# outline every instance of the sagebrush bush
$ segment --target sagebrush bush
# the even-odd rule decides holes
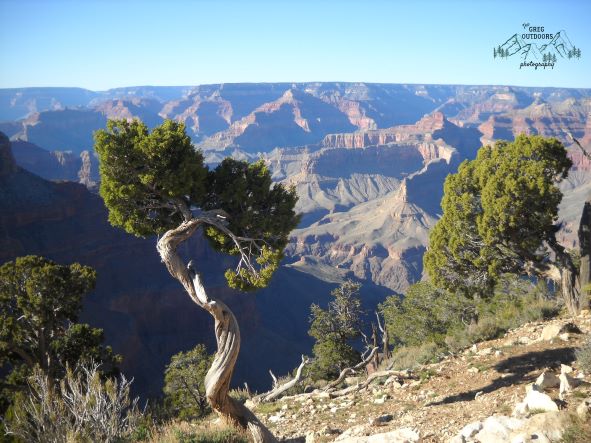
[[[137,399],[131,400],[129,396],[131,382],[121,376],[119,380],[113,379],[102,380],[98,363],[82,364],[74,370],[68,368],[64,378],[58,382],[45,375],[38,367],[28,379],[29,393],[24,392],[17,396],[13,406],[10,420],[6,425],[8,434],[13,435],[27,442],[78,443],[89,443],[98,441],[109,442],[130,440],[134,430],[138,428],[142,415],[137,406]]]
[[[561,307],[543,282],[535,284],[528,280],[507,274],[501,281],[490,298],[470,300],[461,296],[450,294],[424,282],[412,286],[407,293],[408,300],[390,296],[381,306],[394,346],[401,346],[393,352],[392,364],[397,368],[404,369],[435,361],[447,352],[457,352],[475,343],[498,338],[509,330],[528,322],[548,319],[558,314]]]
[[[574,415],[570,415],[568,423],[563,433],[560,443],[589,443],[591,440],[591,420],[587,419],[586,420]]]
[[[591,337],[588,337],[586,341],[581,348],[577,349],[575,352],[577,362],[581,370],[587,373],[591,372]]]
[[[246,436],[231,428],[224,428],[224,429],[201,432],[193,433],[192,432],[186,433],[182,431],[177,431],[176,436],[179,443],[247,443],[248,439]]]
[[[246,443],[249,441],[246,435],[242,432],[232,427],[224,427],[203,423],[196,426],[194,423],[180,422],[170,422],[160,427],[153,435],[148,443]]]
[[[418,346],[404,346],[397,349],[394,352],[391,359],[393,369],[413,369],[420,365],[432,363],[439,361],[445,353],[445,347],[434,342],[428,342]]]
[[[251,398],[251,394],[249,390],[245,387],[243,388],[236,388],[229,391],[229,396],[239,401],[239,402],[244,404],[247,399]]]

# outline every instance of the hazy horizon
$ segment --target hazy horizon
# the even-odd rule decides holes
[[[146,88],[194,88],[204,86],[229,85],[248,85],[264,84],[285,85],[298,85],[319,83],[336,84],[357,84],[380,85],[438,86],[455,86],[478,87],[502,87],[525,88],[550,89],[591,89],[591,86],[585,87],[570,86],[536,85],[514,84],[485,84],[475,83],[471,84],[465,83],[422,83],[400,82],[382,82],[325,80],[320,81],[313,80],[309,81],[267,81],[255,82],[257,81],[233,82],[201,83],[197,84],[135,84],[119,86],[105,89],[91,89],[80,86],[57,86],[45,85],[14,87],[0,87],[0,90],[41,89],[80,89],[98,93],[121,89]]]

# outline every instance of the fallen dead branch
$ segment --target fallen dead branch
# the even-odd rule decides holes
[[[378,351],[378,347],[374,347],[368,356],[355,366],[346,368],[342,370],[337,379],[332,382],[325,387],[324,390],[326,392],[335,387],[339,385],[346,377],[355,373],[359,370],[363,368],[367,367],[372,360],[374,356]]]
[[[254,402],[267,402],[275,400],[285,392],[296,385],[301,382],[303,369],[305,365],[309,363],[309,359],[302,354],[302,361],[297,370],[294,378],[287,382],[279,386],[277,379],[271,371],[270,372],[273,379],[273,388],[269,391],[265,393],[256,396],[251,400]]]

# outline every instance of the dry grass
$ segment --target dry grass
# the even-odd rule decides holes
[[[173,421],[159,427],[151,432],[151,437],[145,442],[150,443],[244,443],[248,442],[248,438],[246,434],[237,430],[232,427],[207,421],[196,423]]]

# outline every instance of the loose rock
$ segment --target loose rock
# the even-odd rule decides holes
[[[387,415],[383,415],[370,419],[370,425],[373,426],[384,426],[393,419],[393,416],[389,414],[385,414]]]
[[[542,391],[546,389],[558,387],[560,384],[559,378],[555,375],[549,372],[544,371],[538,378],[535,383]]]
[[[559,337],[560,334],[569,333],[581,333],[580,329],[573,323],[567,322],[569,323],[556,323],[550,324],[544,327],[541,334],[540,339],[543,340],[549,341]]]

